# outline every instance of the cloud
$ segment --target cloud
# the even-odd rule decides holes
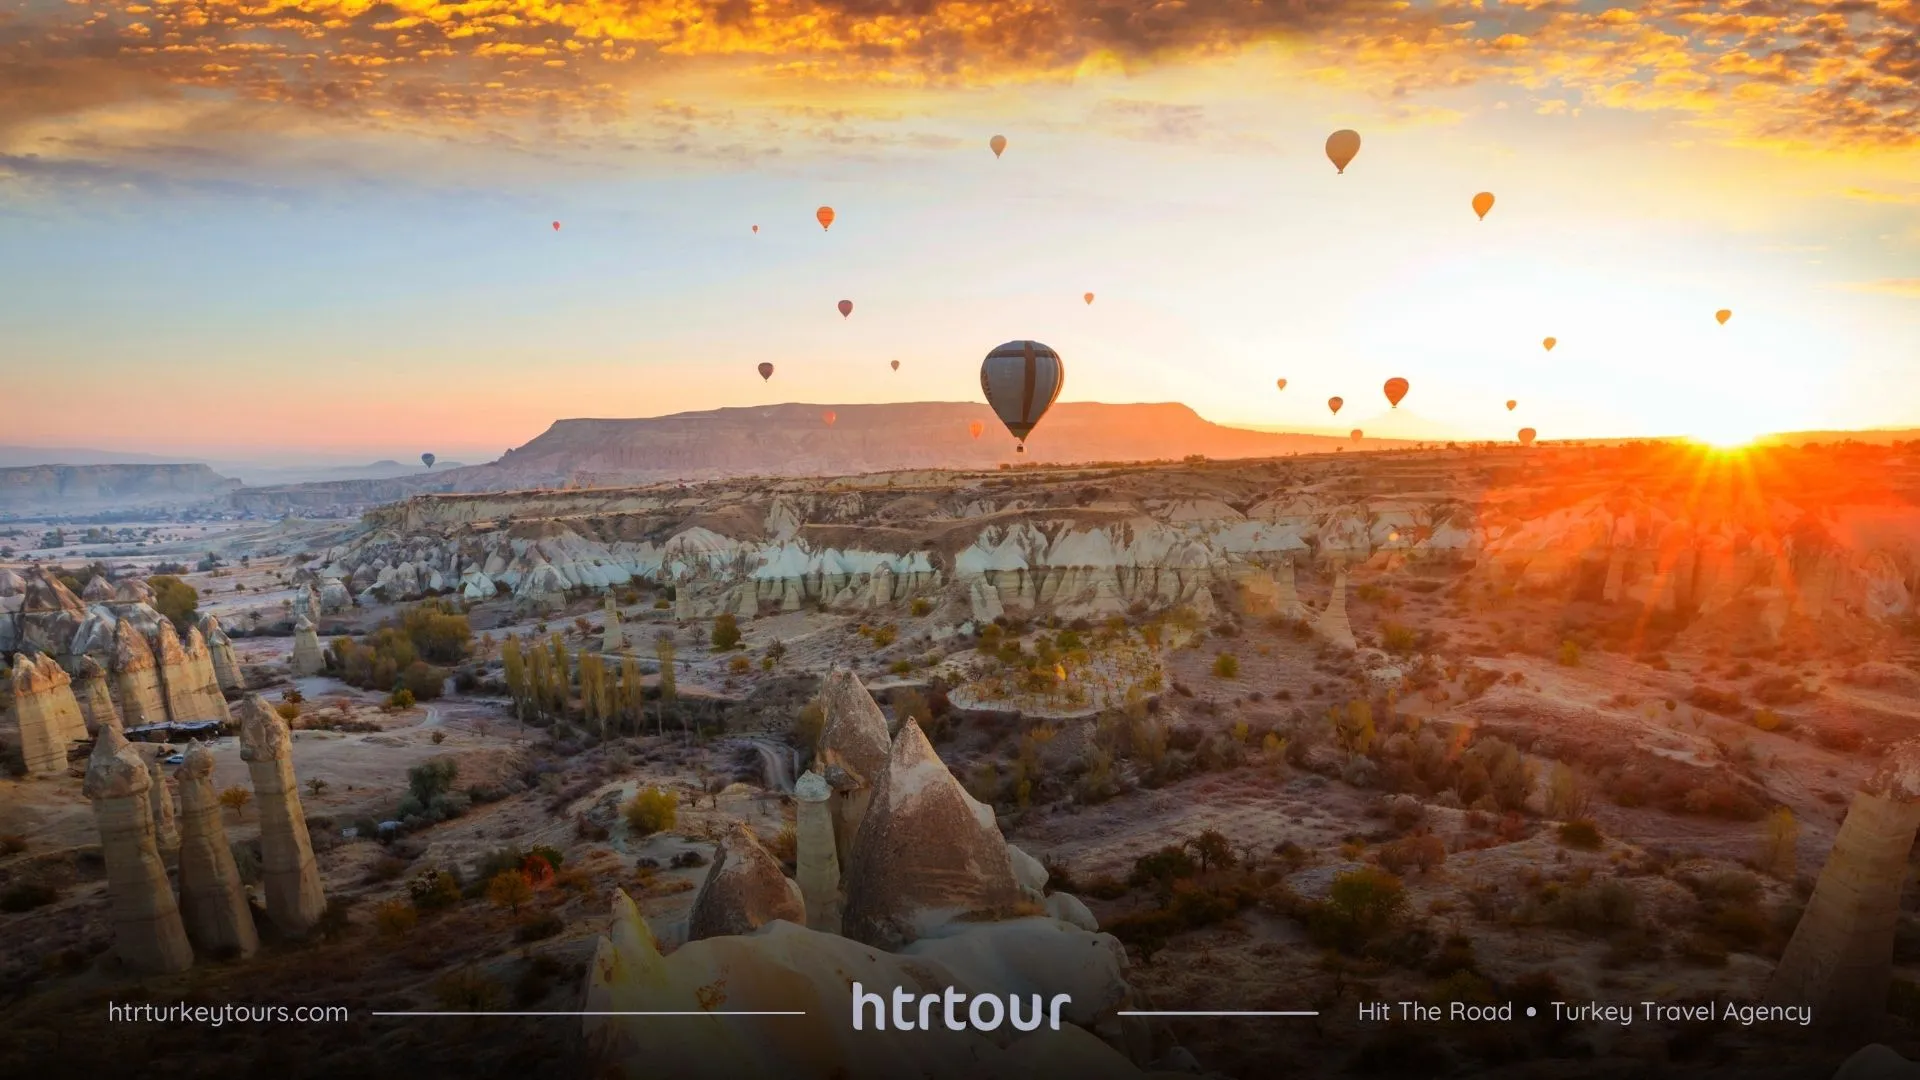
[[[1840,286],[1850,291],[1864,292],[1915,298],[1920,298],[1920,278],[1888,278],[1868,282],[1846,283]]]
[[[1920,146],[1920,0],[1667,0],[1601,10],[1558,0],[1441,0],[1416,6],[1392,0],[656,0],[377,0],[106,0],[88,4],[32,0],[0,25],[0,152],[113,160],[157,141],[89,118],[134,102],[193,121],[198,137],[175,146],[248,145],[291,121],[511,144],[569,145],[581,124],[622,123],[642,132],[637,143],[683,152],[739,155],[756,118],[671,93],[680,80],[696,80],[715,98],[765,96],[766,86],[930,90],[1073,78],[1076,73],[1181,63],[1282,41],[1315,77],[1375,94],[1397,115],[1417,115],[1416,95],[1490,82],[1526,88],[1548,113],[1601,108],[1678,113],[1725,141],[1787,148],[1880,149]],[[1152,105],[1131,115],[1109,102],[1101,118],[1138,138],[1193,139],[1203,120],[1177,106]],[[829,123],[815,133],[857,143],[875,136]]]

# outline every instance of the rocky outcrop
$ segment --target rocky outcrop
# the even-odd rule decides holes
[[[602,651],[611,654],[623,652],[626,648],[626,640],[620,614],[612,596],[608,596],[604,606],[602,636]]]
[[[167,718],[176,723],[212,722],[227,723],[230,716],[224,697],[220,691],[205,641],[197,627],[190,628],[187,646],[183,645],[171,621],[163,621],[160,626],[156,658]]]
[[[936,755],[914,719],[907,720],[894,741],[889,759],[873,784],[871,804],[856,836],[846,876],[845,933],[856,940],[892,950],[911,942],[937,926],[963,915],[1012,911],[1024,898],[1005,843],[991,810],[973,799]]]
[[[72,682],[72,689],[85,723],[87,733],[90,737],[103,725],[121,729],[123,725],[111,693],[111,681],[105,668],[90,655],[81,658]]]
[[[325,669],[325,659],[314,624],[303,617],[296,623],[293,650],[290,660],[291,670],[296,677],[307,677],[319,674]]]
[[[338,577],[327,576],[321,579],[318,594],[318,602],[320,613],[324,615],[344,613],[352,607],[352,596],[344,582]]]
[[[1335,572],[1328,604],[1314,623],[1314,632],[1323,640],[1338,647],[1350,650],[1358,647],[1346,612],[1347,573],[1344,567],[1338,567]]]
[[[45,566],[30,570],[23,580],[14,639],[10,647],[14,649],[28,649],[60,659],[69,656],[72,640],[87,616],[87,608]]]
[[[116,627],[114,658],[110,669],[118,694],[123,724],[129,728],[166,721],[168,717],[155,658],[146,639],[130,620],[120,620]]]
[[[800,885],[785,877],[778,862],[766,851],[748,826],[737,821],[716,849],[711,866],[694,900],[688,922],[688,940],[748,933],[778,918],[804,926],[807,917]]]
[[[751,1076],[836,1077],[845,1080],[885,1080],[906,1075],[933,1080],[1049,1078],[1131,1080],[1146,1074],[1094,1032],[1112,1032],[1131,993],[1122,976],[1123,954],[1115,940],[1040,917],[996,924],[960,924],[953,935],[919,943],[900,955],[778,920],[752,934],[696,939],[665,955],[631,899],[617,892],[609,933],[599,941],[586,985],[584,1031],[589,1049],[630,1075],[712,1080]],[[1014,998],[1020,1023],[1003,1020],[995,1031],[950,1030],[936,1011],[927,1030],[902,1030],[895,1024],[891,995],[896,987],[912,995],[954,993]],[[725,1017],[711,1016],[664,1026],[620,1013],[712,1011],[717,997],[728,1011],[803,1011],[811,1024],[767,1024],[745,1039]],[[884,1022],[868,1004],[856,1031],[848,1005],[856,982],[862,992],[883,997]],[[1059,1030],[1047,1020],[1032,1022],[1063,994]]]
[[[1765,999],[1771,1003],[1811,1006],[1816,1024],[1836,1034],[1854,1036],[1871,1033],[1884,1019],[1901,894],[1908,875],[1908,855],[1920,824],[1920,740],[1910,740],[1895,746],[1855,795],[1812,896],[1768,985]]]
[[[149,793],[151,781],[147,765],[116,728],[102,729],[90,759],[83,788],[93,805],[108,882],[108,899],[117,955],[128,968],[139,973],[170,973],[186,970],[192,963],[193,955],[166,872],[157,849]]]
[[[10,677],[11,706],[0,734],[15,743],[29,775],[60,775],[68,772],[67,752],[74,742],[87,739],[86,725],[70,685],[69,676],[46,655],[32,660],[24,653],[16,654]]]
[[[176,775],[180,794],[179,852],[180,908],[185,931],[194,948],[209,956],[244,958],[256,952],[259,940],[243,884],[225,832],[221,806],[212,781],[213,757],[204,743],[192,742]]]
[[[796,801],[796,878],[802,893],[808,928],[827,933],[840,933],[840,865],[837,854],[831,798],[834,792],[820,772],[810,771],[803,774],[795,784],[793,794]]]
[[[823,764],[836,773],[828,777],[836,789],[831,805],[839,862],[844,868],[851,859],[852,846],[868,807],[874,780],[886,767],[892,749],[885,715],[852,669],[838,667],[829,672],[818,694],[823,711],[823,725],[817,753]]]
[[[204,633],[207,652],[211,663],[215,681],[220,691],[236,691],[244,688],[244,682],[234,646],[216,616],[208,615],[201,620],[201,628]]]
[[[147,757],[147,767],[150,775],[149,796],[157,848],[164,855],[175,851],[179,845],[174,794],[161,768],[158,756]]]
[[[291,603],[293,617],[296,623],[303,619],[317,626],[321,615],[319,599],[311,584],[303,584],[294,591]]]
[[[301,936],[319,920],[326,903],[300,800],[292,762],[291,737],[284,721],[259,694],[246,696],[240,708],[242,759],[247,763],[260,822],[262,873],[268,918],[285,933]]]
[[[1275,571],[1274,579],[1275,583],[1274,613],[1281,617],[1299,622],[1306,622],[1312,613],[1298,595],[1294,564],[1290,558],[1281,562]]]

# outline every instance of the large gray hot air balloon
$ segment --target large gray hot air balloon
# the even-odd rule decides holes
[[[436,460],[436,456],[430,452],[421,454],[421,460],[428,468],[432,468]]]
[[[1064,365],[1059,355],[1047,345],[1028,340],[1017,340],[1002,344],[989,352],[982,364],[981,381],[983,392],[998,417],[1021,444],[1016,452],[1024,452],[1024,440],[1043,417],[1059,394],[1064,384]]]

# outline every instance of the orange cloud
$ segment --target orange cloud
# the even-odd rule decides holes
[[[1920,298],[1920,278],[1898,278],[1894,279],[1882,279],[1870,282],[1848,283],[1842,287],[1853,291],[1866,292],[1907,297]]]

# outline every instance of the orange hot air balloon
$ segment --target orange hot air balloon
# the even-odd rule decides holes
[[[751,226],[751,228],[753,233],[757,234],[759,230],[759,225],[755,224]]]
[[[1086,304],[1090,305],[1094,300],[1095,294],[1091,292],[1083,293],[1083,299]]]
[[[1358,133],[1349,129],[1341,129],[1331,134],[1326,141],[1325,150],[1330,161],[1335,164],[1338,172],[1343,174],[1345,168],[1357,154],[1360,148],[1361,140]]]
[[[977,440],[982,434],[984,430],[984,424],[980,421],[976,420],[969,423],[969,431],[972,437]]]
[[[1328,399],[1328,406],[1333,414],[1337,415],[1344,403],[1341,397],[1336,396]]]
[[[1363,437],[1363,433],[1362,429],[1353,429],[1350,433],[1350,438],[1354,443],[1358,443]]]
[[[1715,316],[1719,324],[1724,325],[1728,322],[1732,314],[1731,309],[1720,309]]]
[[[1409,389],[1409,382],[1403,378],[1395,378],[1388,379],[1384,385],[1384,391],[1391,407],[1396,408],[1398,404],[1405,396]]]
[[[837,413],[830,410],[822,413],[822,420],[829,427],[833,426],[837,419]]]
[[[1534,442],[1537,436],[1535,429],[1528,427],[1519,430],[1517,434],[1518,440],[1523,447],[1530,447]]]
[[[816,210],[816,220],[821,224],[823,231],[829,229],[836,216],[832,207],[822,206]]]
[[[1472,205],[1479,218],[1483,220],[1494,204],[1495,200],[1494,196],[1488,192],[1480,192],[1473,197]]]
[[[900,361],[894,359],[891,363],[891,369],[898,372],[900,365]]]
[[[1511,412],[1516,408],[1517,401],[1509,399],[1505,404],[1507,410]]]
[[[996,157],[999,158],[1002,154],[1007,145],[1007,139],[1002,135],[997,134],[991,137],[989,145]]]
[[[761,362],[757,369],[763,380],[770,380],[774,370],[774,365],[769,362]]]
[[[854,304],[849,300],[840,300],[837,306],[840,313],[845,317],[849,317]]]
[[[1284,378],[1278,378],[1276,382],[1277,389],[1282,391],[1286,388],[1288,380]]]
[[[561,230],[561,222],[557,221],[553,221],[551,224],[552,229],[557,232]]]
[[[1550,352],[1554,348],[1557,343],[1557,338],[1549,336],[1543,339],[1543,345],[1544,349]]]

